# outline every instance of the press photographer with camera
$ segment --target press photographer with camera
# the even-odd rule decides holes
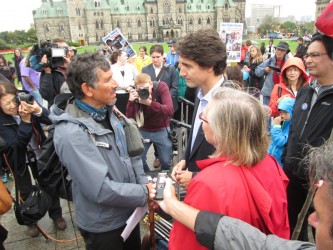
[[[40,93],[43,98],[48,101],[48,107],[50,108],[54,102],[54,97],[60,93],[60,89],[62,85],[66,80],[66,70],[70,62],[71,58],[71,54],[68,46],[65,40],[60,38],[57,38],[53,40],[52,44],[47,45],[48,47],[45,52],[41,59],[41,63],[43,70],[40,80]]]
[[[19,91],[11,82],[0,82],[0,137],[4,139],[6,143],[5,151],[6,159],[3,159],[3,163],[7,161],[13,172],[14,178],[18,188],[21,198],[25,201],[29,196],[33,189],[29,166],[35,180],[38,174],[37,165],[37,160],[38,150],[46,138],[39,123],[50,125],[51,121],[48,117],[48,113],[47,109],[43,108],[36,102],[31,94]],[[57,228],[62,230],[66,228],[66,223],[62,217],[62,211],[59,198],[54,198],[49,209],[49,215],[53,220]],[[34,237],[38,235],[38,231],[35,223],[28,225],[27,235]]]
[[[152,143],[155,145],[158,153],[161,164],[161,170],[170,170],[172,159],[172,143],[169,137],[170,127],[170,118],[174,111],[170,92],[168,86],[165,82],[152,82],[150,76],[144,73],[142,73],[137,75],[134,81],[135,85],[134,89],[130,90],[129,101],[127,105],[126,113],[126,117],[135,119],[138,125],[140,132],[144,139],[149,140],[149,142],[145,144],[145,150],[141,157],[145,171],[150,171],[146,161],[147,152]]]

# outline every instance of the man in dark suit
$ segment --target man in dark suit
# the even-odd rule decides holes
[[[195,104],[194,112],[192,122],[192,127],[185,155],[185,159],[181,160],[173,169],[171,176],[185,188],[187,188],[190,181],[199,169],[196,163],[197,160],[205,159],[215,151],[214,147],[206,141],[202,128],[202,124],[199,115],[205,108],[215,90],[225,83],[223,73],[226,67],[226,63],[227,57],[225,44],[221,40],[217,32],[213,30],[201,30],[197,32],[189,34],[182,39],[178,46],[178,51],[182,65],[181,66],[180,75],[186,79],[187,86],[193,88],[198,87],[199,89]]]
[[[153,45],[150,49],[150,55],[153,63],[142,68],[142,73],[146,73],[150,76],[152,81],[159,81],[164,82],[168,85],[171,95],[174,112],[178,111],[178,103],[177,99],[178,87],[178,75],[174,66],[172,65],[163,63],[164,57],[163,59],[164,50],[162,45]],[[155,168],[160,166],[160,161],[159,161],[156,149],[154,145],[155,153],[155,159],[153,164]]]

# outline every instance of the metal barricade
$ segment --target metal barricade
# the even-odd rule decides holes
[[[182,97],[178,97],[181,101],[181,113],[180,120],[171,119],[170,122],[173,123],[173,132],[174,130],[178,141],[177,144],[177,150],[174,154],[174,162],[177,163],[182,159],[184,158],[186,148],[188,139],[188,137],[191,127],[189,120],[189,116],[190,108],[194,108],[194,103]]]

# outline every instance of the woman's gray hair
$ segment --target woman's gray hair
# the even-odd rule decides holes
[[[216,140],[216,150],[211,157],[225,156],[229,158],[230,162],[236,165],[251,166],[260,162],[267,154],[268,144],[268,140],[266,132],[266,112],[262,104],[254,97],[242,91],[225,87],[221,87],[214,93],[210,102],[208,105],[208,111],[207,118]]]
[[[68,67],[67,72],[67,78],[66,80],[70,91],[75,97],[80,99],[84,97],[84,94],[81,87],[83,83],[86,83],[87,85],[95,88],[99,79],[99,74],[100,70],[105,72],[109,71],[111,68],[110,62],[103,56],[95,53],[87,52],[73,57],[71,62]]]

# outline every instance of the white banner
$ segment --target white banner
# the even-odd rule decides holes
[[[221,23],[220,28],[220,36],[221,40],[225,43],[226,47],[227,55],[228,55],[227,60],[229,62],[240,62],[241,56],[242,39],[243,29],[243,23]]]

